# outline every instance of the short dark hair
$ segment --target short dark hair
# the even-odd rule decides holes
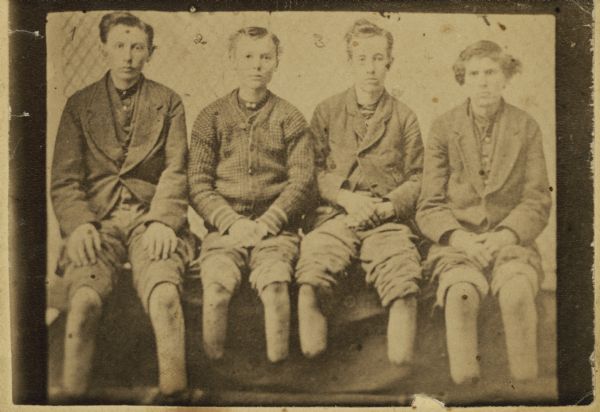
[[[498,62],[506,78],[509,79],[517,73],[521,72],[522,66],[521,62],[509,54],[505,53],[501,47],[495,42],[487,40],[482,40],[470,45],[462,51],[453,66],[455,78],[459,85],[463,85],[465,81],[465,63],[474,57],[482,58],[486,57]]]
[[[362,18],[354,22],[345,35],[344,38],[346,42],[348,58],[352,59],[352,39],[355,37],[363,38],[367,37],[380,36],[385,37],[387,44],[387,49],[388,57],[391,57],[392,53],[393,43],[394,41],[391,32],[380,27],[366,19]]]
[[[246,36],[255,39],[259,39],[264,37],[269,36],[273,42],[276,48],[276,55],[278,59],[281,54],[282,50],[279,38],[275,34],[271,32],[267,29],[263,27],[253,26],[249,26],[240,29],[234,33],[229,37],[229,44],[228,49],[230,54],[233,54],[238,40],[242,36]]]
[[[109,31],[116,25],[122,25],[139,28],[145,32],[147,36],[149,50],[153,49],[154,30],[152,26],[144,22],[136,16],[128,12],[123,12],[119,11],[106,14],[102,17],[99,25],[100,37],[102,43],[106,43]]]

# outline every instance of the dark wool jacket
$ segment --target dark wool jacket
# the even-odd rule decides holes
[[[125,150],[117,138],[107,87],[107,73],[105,77],[71,96],[68,100],[61,119],[56,140],[52,167],[51,196],[62,234],[67,237],[79,225],[89,222],[100,222],[111,210],[118,200],[121,186],[125,186],[138,200],[147,205],[148,211],[142,222],[158,221],[168,225],[177,232],[185,226],[188,201],[186,172],[187,150],[184,108],[179,96],[165,86],[142,77],[135,114],[135,124],[129,146]]]
[[[389,199],[393,203],[397,219],[401,221],[408,221],[414,218],[421,182],[423,158],[423,146],[418,121],[412,110],[385,91],[381,97],[374,114],[369,121],[370,127],[366,127],[364,118],[359,111],[355,89],[353,87],[341,93],[328,98],[316,107],[310,126],[316,140],[316,160],[318,187],[324,207],[319,208],[319,212],[315,225],[338,213],[339,209],[325,205],[334,206],[340,189],[345,188],[351,189],[349,180],[355,168],[359,166],[363,181],[375,196]]]

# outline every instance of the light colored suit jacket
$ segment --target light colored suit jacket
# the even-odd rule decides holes
[[[423,182],[416,219],[420,229],[430,240],[439,243],[443,235],[453,230],[462,228],[480,233],[502,227],[512,230],[519,237],[520,245],[532,244],[548,223],[551,205],[551,197],[540,129],[535,120],[523,110],[506,103],[497,125],[499,127],[487,186],[484,182],[477,142],[468,111],[468,101],[444,114],[434,122],[426,145]]]
[[[118,200],[121,186],[127,187],[149,209],[143,221],[159,221],[171,227],[177,232],[185,226],[188,201],[188,193],[186,172],[187,158],[186,125],[183,105],[178,95],[168,88],[143,77],[135,111],[135,124],[128,148],[124,149],[117,138],[108,92],[106,86],[107,74],[101,80],[77,92],[68,99],[59,126],[52,165],[51,196],[63,237],[67,236],[79,225],[89,222],[99,222],[109,213]]]

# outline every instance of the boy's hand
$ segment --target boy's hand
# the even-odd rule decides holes
[[[499,250],[506,246],[518,244],[518,240],[515,234],[511,230],[507,229],[503,229],[501,230],[487,233],[480,235],[484,246],[488,251],[491,255],[495,257]]]
[[[160,222],[154,221],[148,225],[142,236],[142,245],[150,256],[150,260],[166,260],[177,249],[178,240],[176,235],[172,228]]]
[[[364,194],[356,193],[341,189],[336,202],[345,209],[348,215],[352,216],[352,219],[356,221],[360,227],[373,227],[381,224],[379,216],[377,214],[377,205],[383,201],[381,198],[373,197]]]
[[[269,235],[269,229],[266,224],[258,220],[256,221],[257,227],[257,242],[265,238]]]
[[[379,218],[382,223],[387,221],[395,217],[396,213],[393,205],[391,201],[384,201],[376,205],[376,212]]]
[[[243,247],[252,247],[256,245],[261,238],[261,234],[262,230],[257,222],[244,218],[242,218],[233,223],[228,232],[235,243]]]
[[[96,263],[96,253],[101,252],[101,240],[99,232],[93,224],[89,223],[86,223],[79,226],[72,232],[67,241],[66,248],[68,257],[77,267],[84,266]]]
[[[459,229],[452,232],[452,233],[449,239],[449,244],[454,247],[463,251],[485,269],[490,265],[493,260],[493,256],[483,244],[484,238],[472,233]]]

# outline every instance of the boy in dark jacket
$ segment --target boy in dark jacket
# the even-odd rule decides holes
[[[317,210],[315,228],[303,240],[296,275],[300,287],[298,308],[301,348],[307,357],[317,356],[327,348],[327,321],[322,312],[322,305],[334,285],[343,278],[343,274],[354,259],[360,260],[368,283],[376,288],[383,306],[389,308],[388,339],[388,359],[397,364],[408,364],[412,361],[416,324],[416,296],[419,291],[418,282],[421,275],[420,256],[413,242],[415,238],[408,224],[413,220],[420,187],[423,150],[417,118],[407,106],[388,94],[384,86],[385,77],[392,63],[393,35],[363,18],[354,24],[346,35],[349,61],[355,82],[351,88],[326,100],[317,106],[312,120],[311,129],[316,138],[317,154],[316,158],[318,187],[322,204]]]
[[[64,386],[68,395],[79,396],[86,392],[95,344],[95,335],[104,302],[115,286],[126,262],[131,264],[134,284],[144,308],[149,314],[156,338],[159,368],[159,387],[162,396],[178,396],[187,386],[184,346],[184,323],[179,297],[181,277],[193,253],[193,243],[187,228],[186,132],[184,109],[180,98],[168,88],[143,77],[142,69],[153,53],[153,28],[129,13],[117,12],[103,16],[100,25],[100,36],[104,55],[110,70],[101,80],[76,93],[68,100],[59,126],[52,168],[51,196],[62,234],[67,240],[59,264],[59,272],[63,274],[69,289],[69,305],[65,341]]]

